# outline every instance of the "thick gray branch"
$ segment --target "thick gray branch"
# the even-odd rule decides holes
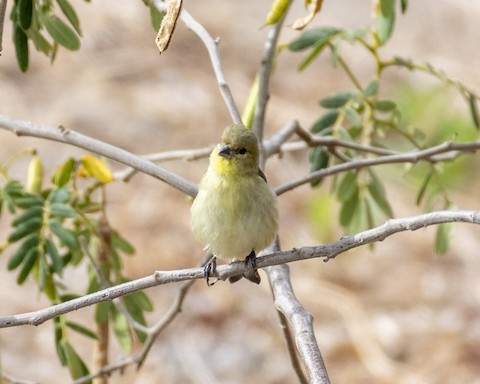
[[[92,138],[67,128],[61,126],[56,128],[35,124],[25,121],[11,119],[0,115],[0,127],[9,131],[19,136],[31,136],[73,145],[87,150],[126,165],[139,171],[157,178],[177,189],[191,196],[195,196],[197,192],[197,185],[170,171],[146,159],[122,149],[101,141]]]
[[[276,307],[286,316],[293,331],[298,350],[306,367],[310,383],[326,384],[330,383],[325,365],[315,337],[313,326],[313,317],[300,303],[295,296],[293,290],[290,280],[289,267],[286,265],[267,268],[270,283],[275,300]]]
[[[309,246],[291,250],[271,253],[257,259],[257,266],[261,268],[314,258],[324,258],[328,260],[351,249],[367,244],[380,241],[396,233],[409,230],[413,231],[425,227],[450,222],[460,222],[480,224],[480,211],[473,211],[460,210],[456,211],[438,211],[411,217],[395,219],[391,219],[381,226],[361,232],[355,235],[344,237],[333,243],[317,246]],[[110,301],[118,297],[154,286],[176,282],[203,278],[203,268],[192,268],[172,271],[157,271],[152,275],[115,286],[37,311],[0,318],[0,328],[10,327],[22,325],[38,325],[48,320],[73,311],[104,301]],[[223,280],[231,276],[242,274],[246,270],[245,263],[241,261],[226,265],[217,266],[218,277]]]

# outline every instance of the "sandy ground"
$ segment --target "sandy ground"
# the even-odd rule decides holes
[[[458,224],[451,251],[441,257],[433,254],[433,229],[398,235],[371,249],[361,248],[327,263],[316,260],[292,265],[292,279],[298,298],[315,317],[315,332],[333,383],[480,383],[480,292],[478,251],[480,228]],[[61,124],[140,154],[180,148],[200,147],[214,143],[230,119],[217,89],[205,50],[194,34],[180,24],[170,49],[160,57],[157,53],[146,7],[139,1],[120,0],[113,2],[78,3],[84,35],[80,52],[60,51],[54,65],[35,51],[31,56],[31,68],[25,76],[16,67],[8,22],[0,66],[0,114],[53,126]],[[195,284],[178,319],[158,339],[141,372],[128,368],[123,376],[114,374],[112,383],[295,383],[266,279],[258,286],[245,282],[207,287],[202,283]],[[126,274],[132,278],[146,275],[157,269],[172,269],[193,266],[202,256],[201,246],[193,239],[188,226],[189,206],[184,196],[152,178],[140,175],[127,184],[119,183],[108,187],[110,220],[136,247],[137,255],[126,260]],[[480,54],[478,50],[480,3],[463,0],[425,0],[411,3],[408,14],[398,18],[397,33],[382,55],[397,54],[433,63],[479,92]],[[260,29],[271,2],[267,1],[185,1],[186,8],[215,36],[221,37],[220,51],[228,80],[239,105],[243,106],[258,64],[267,29]],[[327,58],[322,58],[301,75],[294,72],[301,56],[286,52],[278,62],[267,119],[267,135],[294,117],[308,127],[320,113],[317,100],[349,86],[343,74],[331,68]],[[51,322],[36,328],[3,329],[0,333],[1,361],[4,372],[19,378],[42,383],[67,383],[70,379],[55,357]],[[328,182],[317,191],[304,187],[279,198],[282,246],[287,248],[336,240],[343,234],[337,225],[336,202],[322,225],[312,223],[310,210],[318,195],[328,195]],[[0,315],[30,311],[47,305],[30,281],[20,288],[15,283],[15,274],[6,272],[8,253],[0,258]],[[85,153],[77,148],[29,138],[19,138],[0,130],[0,162],[26,147],[36,147],[50,172],[67,157]],[[313,24],[357,27],[369,21],[369,1],[325,1],[324,10]],[[272,160],[266,171],[272,186],[307,173],[305,153]],[[406,181],[385,175],[396,215],[400,217],[420,212],[414,205],[414,191]],[[426,88],[435,83],[424,76],[396,70],[389,73],[386,94],[402,83]],[[156,304],[150,321],[159,320],[175,295],[175,286],[151,289],[147,292]],[[173,162],[164,165],[193,181],[198,181],[206,166],[206,159],[193,163]],[[454,196],[460,208],[479,209],[479,202],[473,191],[478,182],[465,182]],[[345,55],[368,83],[371,66],[355,49],[345,47]],[[88,362],[92,345],[83,338],[72,336],[72,340]],[[72,271],[67,282],[81,290],[85,286],[81,271]],[[89,325],[91,311],[85,309],[71,316]],[[302,15],[302,4],[298,1],[287,23]],[[115,346],[111,355],[112,362],[123,354]],[[286,28],[283,40],[288,42],[295,33]],[[4,218],[0,227],[2,239],[8,234]],[[12,171],[25,172],[26,160]]]

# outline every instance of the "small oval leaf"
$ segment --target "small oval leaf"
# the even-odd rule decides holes
[[[42,15],[42,20],[48,32],[57,43],[62,46],[70,50],[78,50],[80,47],[80,40],[76,32],[65,23],[52,12],[48,11]]]
[[[322,107],[330,109],[343,107],[348,101],[352,99],[353,95],[349,92],[340,92],[333,96],[328,97],[321,100],[320,99],[320,104]]]
[[[333,110],[329,111],[316,121],[311,128],[312,133],[317,133],[321,131],[326,128],[331,127],[336,121],[339,115],[339,111],[337,110]]]

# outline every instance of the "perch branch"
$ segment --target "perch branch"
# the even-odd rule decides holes
[[[0,115],[0,127],[9,131],[19,136],[31,136],[73,145],[111,159],[159,179],[190,196],[195,196],[197,192],[197,186],[193,183],[170,171],[139,156],[122,149],[96,139],[87,136],[70,129],[61,126],[56,128],[35,124],[25,121],[11,119]]]
[[[297,249],[270,253],[257,259],[257,267],[261,268],[314,258],[322,258],[329,260],[353,248],[380,241],[396,233],[408,230],[412,231],[429,226],[452,222],[460,222],[476,224],[480,224],[480,211],[456,210],[443,210],[404,218],[392,219],[380,226],[349,236],[344,237],[333,243],[317,246],[308,246]],[[203,279],[203,268],[191,268],[171,271],[156,271],[151,275],[114,286],[40,310],[0,318],[0,328],[24,325],[40,325],[46,321],[59,316],[100,302],[109,301],[133,292],[160,285],[176,282],[198,279]],[[242,274],[247,270],[244,262],[240,261],[225,265],[219,265],[217,269],[219,279],[224,280],[231,276]]]

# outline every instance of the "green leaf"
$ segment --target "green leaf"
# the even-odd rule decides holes
[[[324,49],[327,45],[327,42],[321,42],[321,43],[314,45],[314,46],[309,54],[303,59],[302,60],[298,67],[298,71],[302,71],[303,70],[318,56],[319,56]]]
[[[62,46],[70,50],[78,50],[80,47],[80,40],[76,32],[66,24],[51,11],[48,11],[42,14],[42,20],[48,32],[57,43]]]
[[[298,37],[291,42],[288,46],[290,50],[295,52],[300,51],[315,45],[321,45],[325,43],[333,36],[341,32],[341,30],[336,28],[328,27],[319,28],[310,30],[304,32]]]
[[[29,29],[32,23],[33,7],[33,0],[17,0],[16,8],[17,16],[17,20],[21,28],[25,31]]]
[[[329,152],[323,147],[315,147],[310,150],[309,158],[310,160],[310,172],[312,173],[327,167],[329,162],[330,156]],[[323,179],[319,178],[320,179],[312,180],[310,183],[312,187],[316,187],[321,183]]]
[[[343,202],[340,212],[340,223],[343,228],[347,228],[351,224],[354,217],[358,214],[359,202],[359,191],[358,186],[355,188],[353,188],[353,192],[350,197],[348,201]]]
[[[433,170],[431,170],[425,177],[423,180],[421,187],[418,193],[417,192],[416,203],[417,206],[421,204],[421,200],[422,201],[430,181],[433,175]]]
[[[23,223],[30,220],[31,219],[37,218],[37,219],[42,217],[43,211],[43,206],[33,206],[25,211],[22,215],[18,216],[12,223],[13,226],[18,226]]]
[[[377,100],[379,101],[375,101],[374,106],[378,111],[385,112],[389,112],[395,109],[396,107],[396,103],[392,101],[388,100]]]
[[[395,1],[397,0],[379,0],[380,4],[380,8],[381,14],[385,17],[391,17],[395,12]]]
[[[153,309],[151,303],[146,295],[141,292],[137,292],[143,294],[143,297],[141,298],[134,293],[134,294],[126,296],[124,299],[125,305],[128,312],[133,319],[140,324],[146,325],[146,322],[144,314],[145,309],[141,307],[147,305],[148,305],[148,308],[152,310]],[[146,339],[147,335],[143,332],[138,332],[140,331],[136,330],[135,331],[140,341],[142,342]]]
[[[326,113],[319,119],[315,122],[311,128],[312,133],[317,133],[321,131],[326,128],[331,127],[336,121],[339,115],[339,111],[337,110],[331,110]]]
[[[113,304],[110,302],[99,302],[95,307],[95,322],[98,324],[104,324],[107,320],[108,322],[109,315],[112,309]]]
[[[337,197],[341,203],[344,203],[350,199],[351,199],[354,194],[358,194],[358,183],[357,181],[358,173],[353,171],[349,171],[343,178],[336,191]]]
[[[67,321],[66,324],[68,327],[81,334],[87,337],[98,340],[98,338],[97,334],[93,331],[89,329],[78,323],[70,321]]]
[[[477,129],[480,129],[480,116],[478,111],[477,102],[475,96],[471,93],[469,93],[468,96],[469,105],[472,117],[474,124]]]
[[[435,249],[438,254],[443,254],[447,252],[450,246],[451,237],[454,226],[453,223],[443,223],[438,226],[436,234],[435,243]]]
[[[18,226],[14,231],[8,238],[8,242],[12,243],[38,231],[42,225],[42,218],[33,218]]]
[[[154,30],[157,31],[160,29],[160,26],[164,16],[164,13],[159,11],[157,7],[155,6],[153,1],[149,3],[150,18],[151,24]]]
[[[52,203],[50,206],[50,211],[52,216],[62,217],[63,218],[67,218],[75,216],[76,212],[71,206],[63,203]]]
[[[80,37],[82,34],[79,19],[74,8],[72,6],[68,0],[56,0],[59,5],[61,10]]]
[[[26,255],[31,249],[35,249],[39,243],[39,235],[32,235],[23,242],[12,255],[9,260],[7,267],[8,270],[12,270],[17,268],[21,264],[24,259]]]
[[[23,209],[28,209],[35,206],[43,206],[44,201],[43,200],[40,196],[36,195],[25,195],[25,197],[20,197],[15,199],[15,204],[19,207]]]
[[[126,317],[122,314],[113,306],[111,312],[112,318],[112,322],[114,333],[122,349],[127,352],[130,353],[132,349],[132,341],[128,321]]]
[[[16,56],[19,67],[22,72],[26,72],[28,68],[29,60],[29,56],[28,39],[26,34],[24,30],[18,25],[14,23],[13,38],[16,52]]]
[[[124,253],[130,255],[135,253],[135,249],[131,243],[127,241],[124,237],[122,237],[118,231],[113,230],[112,233],[112,246],[116,249],[120,250]]]
[[[395,13],[393,13],[389,16],[386,16],[380,15],[377,21],[377,33],[378,39],[381,45],[385,44],[388,41],[392,34],[394,28],[395,18]]]
[[[378,179],[376,179],[369,182],[367,187],[369,192],[371,196],[375,202],[385,215],[389,217],[389,218],[393,217],[393,212],[391,207],[386,197],[386,192],[383,186]]]
[[[60,188],[62,187],[70,181],[71,177],[73,174],[76,166],[76,162],[74,158],[70,158],[62,164],[63,165],[58,168],[57,168],[52,178],[52,183],[56,185]]]
[[[367,86],[364,91],[364,95],[367,97],[369,97],[375,95],[378,91],[378,87],[379,85],[378,80],[374,79],[376,80],[372,80]]]
[[[68,190],[64,187],[61,188],[57,189],[52,189],[47,198],[48,201],[53,204],[54,203],[65,203],[69,200],[70,196]]]
[[[331,64],[333,68],[337,68],[339,61],[339,44],[340,42],[338,38],[336,38],[334,42],[331,46]]]
[[[407,12],[408,4],[408,0],[402,0],[400,1],[401,9],[402,14],[405,14]]]
[[[322,107],[330,109],[343,107],[347,102],[353,98],[353,94],[349,92],[340,92],[333,96],[328,97],[321,100],[320,99],[320,104]]]
[[[45,248],[47,253],[50,257],[52,263],[53,271],[59,275],[61,275],[62,274],[64,265],[62,260],[54,243],[50,239],[46,239],[45,242]]]
[[[17,284],[20,285],[24,282],[30,273],[34,265],[39,254],[37,248],[30,248],[30,249],[27,253],[24,259],[23,264],[18,276],[17,277]]]
[[[52,52],[53,48],[52,44],[48,41],[38,29],[34,28],[30,28],[27,32],[27,35],[29,39],[33,42],[35,47],[38,51],[42,52],[48,56],[50,56],[51,52]]]
[[[62,341],[64,337],[63,332],[61,321],[61,317],[56,317],[58,318],[54,318],[54,335],[56,351],[59,359],[62,365],[62,366],[66,366],[67,362],[65,354],[62,345]]]
[[[144,311],[149,312],[153,311],[154,307],[151,301],[145,293],[141,291],[138,291],[134,293],[126,296],[125,297],[130,299],[128,300],[132,300],[135,304],[136,305]]]
[[[65,245],[72,250],[78,248],[78,244],[75,235],[69,230],[63,227],[58,221],[54,219],[49,219],[49,226],[52,231],[58,238]]]
[[[359,114],[355,109],[348,107],[346,107],[344,111],[345,111],[345,117],[348,122],[353,126],[361,126],[362,124],[361,116]]]
[[[47,264],[45,259],[45,255],[43,251],[43,249],[38,255],[38,261],[39,259],[38,268],[38,281],[39,291],[44,292],[46,284],[47,274]]]
[[[70,344],[65,339],[60,340],[60,345],[62,349],[65,356],[66,362],[72,378],[77,379],[85,376],[89,374],[89,371],[86,365]],[[85,383],[91,384],[91,380]]]

